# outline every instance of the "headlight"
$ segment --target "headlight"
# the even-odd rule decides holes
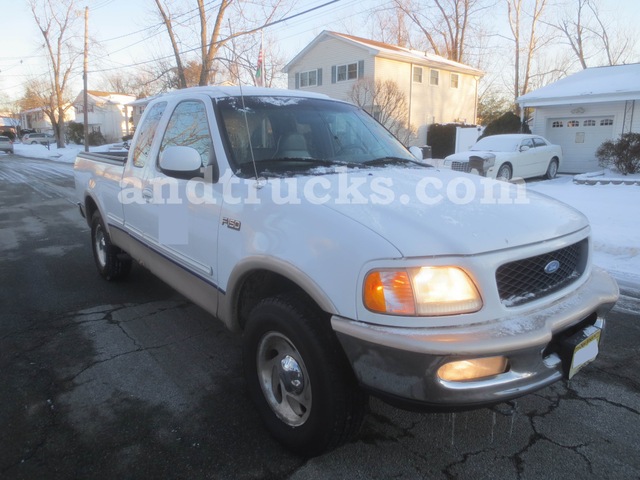
[[[422,315],[426,316],[449,315],[474,312],[480,310],[482,302],[479,292],[470,278],[461,268],[450,266],[439,266],[392,270],[375,270],[368,273],[364,283],[364,303],[366,308],[377,313],[401,315]]]

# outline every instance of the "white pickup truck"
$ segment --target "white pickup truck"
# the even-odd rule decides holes
[[[359,430],[368,393],[403,407],[453,410],[491,405],[533,392],[556,381],[569,378],[596,357],[606,314],[618,298],[618,286],[605,272],[591,265],[590,227],[582,213],[549,198],[527,191],[523,186],[435,168],[421,163],[368,114],[348,103],[298,91],[228,87],[197,87],[163,95],[149,102],[125,157],[80,153],[74,166],[79,207],[91,228],[91,242],[98,271],[108,281],[125,277],[135,260],[243,336],[243,351],[247,388],[268,429],[279,441],[300,454],[315,455],[345,442]]]

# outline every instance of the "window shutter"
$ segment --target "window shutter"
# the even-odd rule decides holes
[[[336,77],[337,73],[336,71],[337,69],[335,65],[331,67],[331,83],[336,83]]]
[[[317,69],[317,85],[320,86],[322,85],[322,68],[318,68],[320,69]]]
[[[364,75],[364,60],[360,60],[358,63],[358,79],[362,78]]]
[[[295,75],[295,89],[299,89],[300,87],[300,75],[301,74],[297,73]]]

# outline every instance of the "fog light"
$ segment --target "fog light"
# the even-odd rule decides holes
[[[448,363],[440,367],[438,371],[438,375],[442,380],[449,381],[457,381],[472,380],[487,377],[504,373],[507,369],[507,358],[502,356],[464,360]]]

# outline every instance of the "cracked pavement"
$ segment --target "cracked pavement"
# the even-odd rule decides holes
[[[0,163],[0,378],[0,427],[0,478],[15,479],[209,478],[222,479],[497,479],[640,479],[640,361],[637,354],[640,337],[640,301],[625,296],[610,318],[600,356],[569,382],[559,383],[513,402],[486,409],[450,414],[430,414],[401,411],[373,399],[359,439],[319,458],[305,460],[288,453],[267,435],[246,393],[241,367],[240,338],[139,266],[135,266],[129,280],[108,284],[96,274],[89,243],[89,230],[73,204],[72,166],[5,155]]]

